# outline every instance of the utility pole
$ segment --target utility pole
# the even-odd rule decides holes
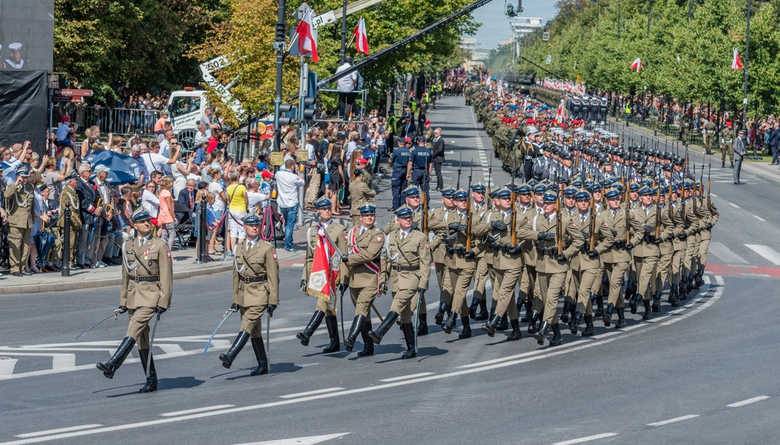
[[[281,127],[279,123],[280,115],[280,106],[282,102],[283,71],[286,29],[286,0],[279,0],[278,5],[278,16],[275,31],[274,49],[276,52],[276,72],[275,87],[274,110],[274,139],[273,150],[276,151],[280,150],[281,144]]]
[[[743,78],[743,111],[742,128],[746,130],[747,128],[748,100],[749,79],[748,72],[750,41],[750,22],[752,10],[752,0],[747,0],[746,9],[746,29],[745,42]]]
[[[347,31],[347,10],[348,4],[347,0],[343,0],[342,13],[341,22],[342,28],[340,56],[340,62],[344,62],[346,58],[346,53]]]

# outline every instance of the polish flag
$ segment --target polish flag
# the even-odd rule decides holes
[[[317,46],[317,34],[316,29],[312,26],[313,11],[309,8],[304,14],[296,29],[298,36],[298,49],[301,55],[309,55],[314,63],[319,61]]]
[[[339,276],[339,269],[341,264],[341,260],[336,249],[331,243],[328,236],[326,236],[324,227],[320,226],[317,229],[317,244],[314,250],[313,260],[307,286],[307,293],[314,297],[323,299],[330,302],[332,296]]]
[[[743,70],[744,66],[742,59],[737,48],[733,48],[733,55],[732,59],[731,68],[733,70]]]
[[[643,66],[640,58],[638,57],[631,63],[630,67],[631,71],[634,71],[638,73],[642,70]]]
[[[358,22],[354,30],[355,41],[356,47],[357,52],[367,55],[369,54],[369,47],[365,21],[363,17],[361,17]]]

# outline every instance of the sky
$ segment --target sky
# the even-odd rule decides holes
[[[478,48],[489,49],[495,48],[500,41],[510,38],[512,34],[509,19],[505,14],[505,2],[508,1],[517,7],[517,0],[493,0],[492,2],[476,10],[473,15],[476,20],[483,23],[475,36]],[[557,11],[554,0],[522,0],[524,10],[521,16],[543,17],[546,21],[552,19],[555,15]]]

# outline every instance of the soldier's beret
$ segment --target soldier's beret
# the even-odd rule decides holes
[[[573,187],[566,187],[564,190],[564,196],[569,198],[574,197],[577,195],[577,188]]]
[[[543,198],[543,202],[546,203],[552,203],[557,201],[557,195],[554,191],[549,191],[544,193]]]
[[[132,215],[132,220],[134,223],[138,223],[148,221],[152,219],[151,215],[145,210],[141,209],[137,211]]]
[[[629,190],[632,192],[638,192],[640,188],[640,185],[637,183],[631,183],[629,187]]]
[[[536,194],[544,194],[547,189],[547,187],[546,186],[542,184],[538,184],[533,188],[533,192]]]
[[[396,217],[401,218],[412,218],[413,214],[413,212],[409,207],[405,206],[400,206],[395,212]]]
[[[244,225],[249,226],[256,226],[261,225],[262,221],[261,220],[258,216],[254,214],[250,214],[243,218],[243,221]]]
[[[585,201],[590,199],[590,194],[586,191],[580,191],[576,193],[575,198],[578,201]]]
[[[509,199],[511,196],[512,191],[507,188],[500,188],[502,189],[498,189],[495,193],[497,198],[502,199]]]
[[[480,184],[475,184],[471,186],[471,190],[472,192],[481,193],[485,193],[486,189],[484,185]]]
[[[455,191],[454,189],[448,188],[449,189],[444,189],[441,193],[442,197],[447,198],[453,198]]]
[[[460,201],[464,201],[468,198],[468,194],[466,191],[460,190],[454,194],[453,199]]]
[[[642,196],[651,196],[653,193],[654,192],[652,188],[648,186],[643,186],[639,191],[639,195]]]
[[[420,195],[419,190],[416,186],[411,186],[404,189],[403,193],[403,197],[411,197],[418,196]]]
[[[374,215],[376,212],[376,206],[370,203],[368,203],[358,208],[361,215]]]
[[[619,199],[621,195],[621,194],[618,190],[612,189],[611,189],[605,195],[608,200],[612,200]]]
[[[527,184],[522,184],[517,187],[516,193],[524,195],[528,195],[532,193],[532,187]]]
[[[329,209],[333,206],[331,200],[326,197],[322,197],[316,201],[314,205],[316,209]]]

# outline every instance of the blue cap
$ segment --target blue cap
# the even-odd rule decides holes
[[[543,202],[546,203],[552,203],[557,201],[557,194],[552,191],[548,191],[550,192],[545,192],[543,196]]]
[[[522,184],[517,187],[516,193],[523,195],[530,195],[532,192],[532,187],[527,184]]]
[[[466,191],[460,190],[454,194],[453,199],[456,200],[460,201],[464,201],[468,199],[468,194]]]
[[[29,176],[30,174],[30,170],[28,166],[24,165],[22,165],[16,169],[16,174],[19,176]]]
[[[132,220],[134,223],[138,223],[142,222],[149,221],[151,220],[151,216],[146,210],[142,209],[141,209],[137,211],[132,215]]]
[[[509,199],[511,196],[512,191],[507,188],[502,188],[500,189],[499,189],[495,192],[496,198],[503,199]]]
[[[543,194],[546,192],[547,188],[546,186],[542,184],[537,184],[533,189],[534,194]]]
[[[395,212],[396,217],[401,218],[412,218],[413,214],[413,212],[409,207],[405,206],[400,206]]]
[[[619,199],[621,195],[621,194],[618,190],[612,189],[608,191],[607,191],[605,197],[609,200]]]
[[[639,190],[639,195],[642,196],[649,196],[653,195],[653,190],[651,187],[645,186]]]
[[[583,186],[582,185],[583,183],[581,178],[577,177],[572,181],[572,185],[575,187],[579,188]]]
[[[258,216],[254,214],[250,214],[243,218],[243,222],[245,226],[257,226],[262,224],[261,220]]]
[[[592,193],[598,192],[602,190],[602,186],[597,182],[594,182],[587,187],[587,190],[591,192]]]
[[[471,191],[474,192],[478,193],[482,193],[484,194],[486,190],[485,186],[481,184],[475,184],[471,186]]]
[[[590,194],[586,191],[580,191],[576,193],[575,198],[578,201],[585,201],[590,199]]]
[[[326,197],[322,197],[316,201],[314,205],[316,209],[329,209],[333,206],[331,200]]]
[[[441,193],[442,197],[447,198],[453,198],[454,194],[455,194],[455,190],[451,188],[447,188],[449,189],[443,189]]]
[[[630,184],[629,188],[631,192],[638,192],[640,188],[640,186],[639,184],[634,182]]]
[[[661,193],[665,195],[669,193],[669,187],[668,185],[664,185],[661,189]]]
[[[418,188],[414,186],[410,186],[403,190],[403,197],[419,197],[420,193]]]
[[[358,208],[361,215],[375,215],[376,211],[376,209],[375,205],[368,203]]]
[[[577,194],[577,188],[573,187],[566,187],[564,190],[564,196],[568,198],[575,197]]]

